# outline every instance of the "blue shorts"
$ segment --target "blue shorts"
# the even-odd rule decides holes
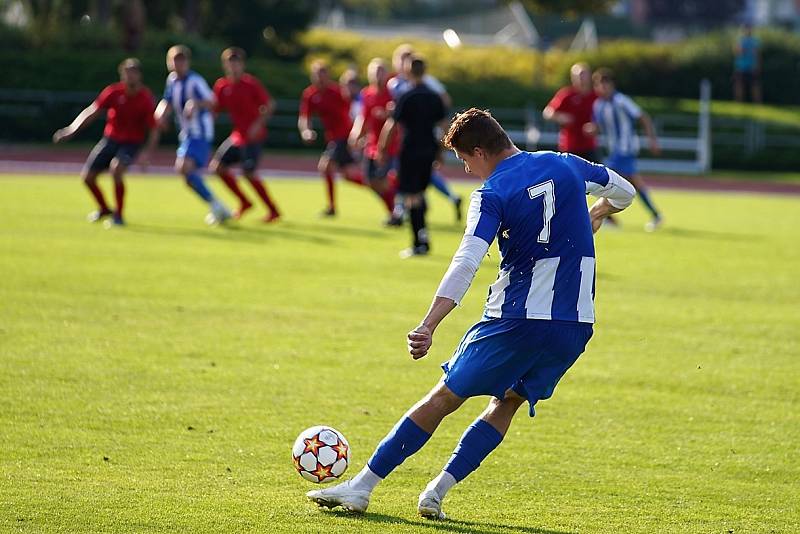
[[[199,168],[205,167],[208,162],[211,148],[210,143],[204,139],[188,138],[181,141],[176,153],[178,158],[187,158],[192,159]]]
[[[445,372],[444,382],[451,391],[463,398],[486,395],[502,399],[509,388],[529,401],[531,417],[535,414],[534,406],[537,401],[550,398],[559,380],[583,352],[593,333],[592,324],[575,322],[526,319],[486,319],[472,326],[467,332],[450,360],[442,365]]]
[[[604,163],[605,166],[610,168],[623,176],[632,176],[638,173],[637,158],[635,155],[627,155],[615,154],[611,153]]]

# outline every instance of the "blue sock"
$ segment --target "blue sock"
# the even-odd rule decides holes
[[[421,428],[408,417],[403,417],[380,443],[368,462],[369,469],[383,479],[405,460],[416,452],[427,442],[431,435]]]
[[[437,190],[452,200],[456,198],[449,187],[449,186],[440,173],[436,171],[432,171],[431,178],[431,185]]]
[[[658,217],[659,215],[658,211],[655,207],[651,199],[649,194],[649,190],[645,188],[640,188],[637,193],[639,197],[654,217]]]
[[[204,200],[210,203],[214,199],[213,195],[204,182],[200,174],[196,172],[193,172],[186,177],[187,185],[193,190]]]
[[[502,441],[503,437],[492,425],[482,419],[477,419],[465,432],[461,438],[444,470],[449,473],[459,482],[465,478],[478,467],[481,463]]]

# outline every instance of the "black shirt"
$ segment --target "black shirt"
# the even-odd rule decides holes
[[[444,119],[446,115],[445,107],[440,96],[425,85],[419,84],[401,96],[396,104],[393,117],[404,129],[402,150],[409,152],[426,152],[435,151],[438,147],[438,142],[434,133],[437,123]]]

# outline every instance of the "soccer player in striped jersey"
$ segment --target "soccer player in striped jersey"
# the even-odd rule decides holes
[[[69,140],[107,111],[107,119],[102,138],[92,150],[81,173],[83,181],[97,202],[98,209],[88,215],[89,222],[98,222],[111,215],[111,226],[124,226],[123,212],[125,192],[124,175],[139,153],[147,136],[147,146],[141,162],[144,167],[159,137],[153,116],[155,105],[152,93],[142,82],[141,64],[137,58],[127,58],[118,66],[120,82],[107,86],[90,105],[83,110],[70,125],[55,132],[52,140],[57,143]],[[97,177],[108,168],[114,181],[115,211],[110,209],[101,190],[97,184]]]
[[[651,152],[656,155],[660,154],[660,149],[651,118],[629,97],[617,91],[611,71],[607,69],[598,69],[593,75],[594,88],[599,97],[595,101],[593,111],[593,123],[586,125],[586,133],[596,133],[600,130],[605,136],[608,154],[605,164],[627,178],[635,186],[639,197],[653,217],[645,226],[646,231],[655,231],[662,223],[662,217],[652,200],[647,186],[637,169],[637,155],[639,151],[639,140],[636,127],[639,122],[644,128],[649,140]]]
[[[470,397],[487,395],[492,397],[486,410],[464,433],[447,464],[419,495],[418,512],[431,520],[444,518],[441,508],[446,492],[476,469],[505,436],[515,413],[527,400],[531,417],[536,403],[551,396],[559,380],[583,352],[594,330],[595,254],[593,235],[608,215],[629,207],[635,195],[634,187],[613,170],[567,153],[519,151],[490,113],[472,108],[454,117],[443,142],[464,162],[466,170],[486,180],[472,195],[464,236],[421,324],[408,334],[408,349],[415,360],[426,356],[433,342],[433,334],[443,319],[461,302],[493,240],[497,238],[502,260],[497,280],[491,287],[482,320],[468,330],[451,359],[443,365],[444,377],[423,399],[413,406],[380,443],[365,467],[352,479],[329,489],[308,492],[309,499],[324,507],[341,506],[350,511],[364,512],[375,487],[407,458],[420,449],[445,417],[459,408]],[[600,198],[587,210],[586,193]]]
[[[167,67],[170,73],[167,79],[164,94],[156,109],[155,116],[157,122],[164,128],[169,114],[174,112],[180,143],[176,155],[175,170],[184,176],[187,184],[196,194],[209,204],[211,210],[205,221],[209,224],[221,223],[230,217],[230,212],[213,194],[204,182],[200,171],[208,162],[212,140],[214,136],[213,111],[215,100],[212,90],[201,76],[190,69],[191,52],[187,46],[175,45],[168,50],[166,59]]]

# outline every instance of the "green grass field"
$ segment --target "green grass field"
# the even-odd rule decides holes
[[[130,179],[127,229],[109,231],[83,221],[91,203],[75,177],[0,177],[0,532],[326,532],[528,533],[533,534],[667,532],[707,533],[796,532],[800,529],[800,246],[800,198],[656,191],[668,221],[661,233],[644,233],[645,210],[636,204],[622,218],[624,229],[598,234],[597,326],[589,348],[532,421],[521,411],[504,442],[475,474],[451,492],[444,507],[453,520],[434,524],[416,517],[416,495],[443,465],[462,432],[487,401],[475,398],[444,423],[428,445],[376,490],[369,512],[361,517],[319,511],[303,497],[313,486],[294,472],[289,451],[298,432],[315,424],[330,424],[348,436],[354,453],[349,475],[357,472],[396,419],[433,385],[462,332],[479,317],[486,287],[496,276],[497,252],[486,259],[466,302],[443,323],[429,357],[413,363],[405,352],[405,334],[420,320],[461,236],[447,204],[432,196],[432,257],[400,261],[396,253],[408,243],[408,229],[382,229],[380,206],[366,191],[340,185],[341,216],[333,222],[316,218],[324,197],[319,181],[272,181],[271,186],[285,212],[285,222],[265,227],[253,217],[227,229],[203,226],[204,210],[177,179]]]

